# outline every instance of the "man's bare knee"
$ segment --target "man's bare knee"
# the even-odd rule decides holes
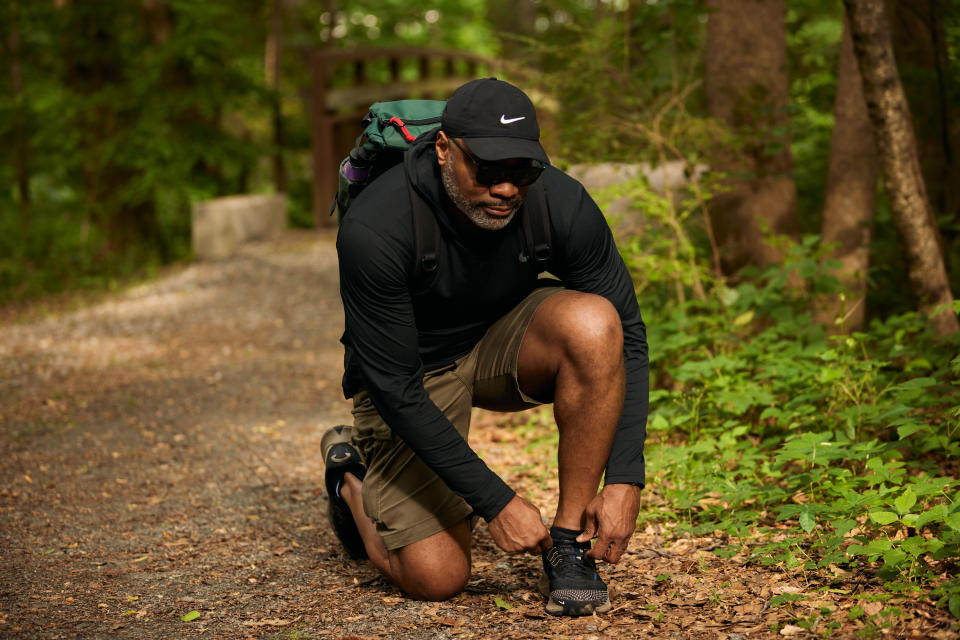
[[[391,574],[398,586],[410,596],[419,599],[435,601],[448,599],[462,592],[469,580],[471,567],[470,550],[470,529],[465,521],[451,528],[392,552],[390,556]]]
[[[563,345],[565,355],[568,359],[577,363],[588,363],[591,367],[601,363],[605,359],[612,360],[611,364],[618,363],[623,347],[623,334],[621,321],[615,307],[604,297],[597,295],[577,292],[567,297],[555,312],[556,317],[554,326],[557,332],[557,343]]]
[[[559,375],[583,381],[608,378],[622,368],[623,330],[619,314],[611,302],[599,295],[572,291],[564,291],[552,296],[542,303],[535,315],[524,338],[518,358],[518,376],[521,388],[533,397],[548,398],[554,395]]]
[[[462,592],[466,586],[470,576],[470,570],[468,564],[464,562],[463,566],[452,568],[448,566],[418,567],[407,569],[401,577],[400,588],[411,597],[418,599],[432,601],[439,601],[451,598]]]

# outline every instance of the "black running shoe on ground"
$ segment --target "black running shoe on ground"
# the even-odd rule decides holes
[[[595,561],[583,555],[590,549],[590,542],[578,543],[575,538],[581,532],[552,527],[550,531],[554,546],[542,553],[543,564],[545,573],[538,586],[540,591],[548,600],[546,607],[547,614],[560,616],[580,616],[606,612],[611,608],[606,585],[597,574]]]
[[[349,507],[340,494],[345,474],[349,472],[361,480],[365,477],[366,468],[357,450],[351,443],[351,426],[339,425],[327,430],[321,441],[321,449],[323,453],[325,466],[325,482],[329,503],[329,518],[334,531],[348,553],[354,560],[362,560],[368,557],[365,547]]]

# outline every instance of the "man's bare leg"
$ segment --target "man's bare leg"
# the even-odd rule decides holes
[[[341,490],[341,495],[350,508],[372,564],[403,591],[412,597],[427,600],[444,600],[462,592],[469,578],[471,562],[470,553],[470,522],[466,520],[448,529],[396,550],[387,550],[373,522],[365,513],[362,503],[362,482],[351,473],[346,473]]]
[[[558,458],[560,493],[554,525],[568,529],[579,530],[583,528],[584,509],[595,495],[607,461],[624,400],[625,378],[622,325],[613,304],[600,296],[570,291],[565,291],[551,296],[540,305],[525,334],[518,358],[518,378],[523,391],[534,397],[553,398],[555,418],[560,434]]]

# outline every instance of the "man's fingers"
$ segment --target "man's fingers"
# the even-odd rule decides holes
[[[507,505],[488,524],[488,528],[496,544],[503,550],[509,553],[535,552],[551,546],[551,542],[548,529],[544,526],[539,508],[516,494]]]
[[[576,538],[578,542],[586,542],[592,539],[598,533],[597,520],[595,515],[589,511],[585,513],[585,521],[583,531]]]
[[[553,541],[548,530],[545,536],[540,539],[539,544],[539,551],[545,551],[553,546]]]
[[[592,548],[585,555],[596,560],[603,560],[610,563],[617,563],[628,545],[626,540],[611,538],[601,536],[595,543]]]
[[[543,551],[550,548],[553,543],[548,529],[541,523],[539,536],[540,536],[528,551],[535,552]]]
[[[611,541],[605,536],[601,534],[595,542],[590,550],[585,555],[596,560],[603,560],[611,543]]]
[[[627,548],[627,544],[625,541],[612,544],[609,546],[608,551],[604,558],[609,563],[613,564],[618,562]]]

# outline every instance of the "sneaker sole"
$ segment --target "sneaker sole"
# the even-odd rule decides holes
[[[611,609],[611,604],[608,597],[603,603],[592,602],[558,603],[550,597],[550,590],[549,579],[544,573],[541,577],[538,583],[538,590],[547,600],[545,609],[548,614],[556,616],[580,616],[591,615],[594,613],[605,613]]]
[[[368,556],[364,543],[348,506],[343,498],[337,494],[335,485],[327,475],[332,465],[346,473],[350,473],[362,480],[363,473],[361,460],[354,457],[356,450],[350,445],[351,451],[342,459],[338,459],[335,455],[328,461],[333,448],[342,444],[349,444],[350,426],[339,425],[327,431],[321,441],[325,464],[324,479],[329,506],[328,517],[335,534],[350,557],[355,560],[367,560]]]
[[[321,439],[320,448],[321,446],[321,456],[324,461],[329,450],[333,445],[342,442],[350,442],[350,435],[353,429],[348,425],[336,425],[325,432]],[[347,435],[342,435],[345,430]]]

